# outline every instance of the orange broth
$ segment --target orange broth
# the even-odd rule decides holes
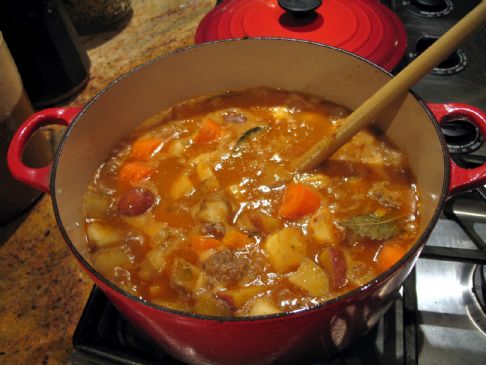
[[[309,307],[347,292],[366,283],[398,261],[414,242],[418,225],[418,193],[406,156],[380,135],[370,130],[361,132],[320,167],[306,173],[292,173],[288,167],[290,162],[301,155],[322,137],[336,129],[349,112],[342,107],[309,95],[264,88],[254,89],[196,98],[179,103],[146,121],[115,148],[111,157],[99,168],[86,194],[85,203],[87,240],[94,267],[110,280],[130,293],[163,306],[185,311],[218,316],[246,316],[296,310]]]

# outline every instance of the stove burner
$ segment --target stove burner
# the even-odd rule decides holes
[[[454,8],[451,0],[412,0],[408,2],[409,7],[408,11],[413,14],[418,16],[430,18],[441,17],[446,15],[450,13]]]
[[[459,49],[454,52],[447,58],[430,72],[431,74],[436,75],[449,75],[456,74],[464,70],[467,65],[468,61],[465,53],[460,49]],[[415,48],[415,52],[413,52],[409,55],[411,59],[415,58],[423,52],[435,42],[439,38],[435,36],[426,36],[428,35],[418,38]]]
[[[483,312],[486,313],[486,266],[477,266],[474,272],[473,277],[473,291],[481,307]]]
[[[479,129],[470,119],[465,116],[452,116],[446,120],[442,120],[441,129],[447,143],[448,149],[451,154],[464,154],[473,152],[480,148],[483,143],[483,137]]]

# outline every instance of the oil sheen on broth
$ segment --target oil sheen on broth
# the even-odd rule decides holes
[[[361,132],[319,168],[306,173],[292,174],[287,166],[323,136],[337,127],[348,113],[344,108],[309,95],[264,88],[246,90],[196,98],[179,103],[149,119],[117,145],[109,159],[98,169],[86,193],[85,202],[87,241],[94,267],[109,280],[130,293],[162,306],[184,311],[217,316],[249,316],[291,311],[310,307],[365,284],[399,260],[415,241],[418,223],[418,193],[405,155],[376,133],[369,130]]]

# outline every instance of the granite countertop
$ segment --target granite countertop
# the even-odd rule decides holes
[[[29,212],[7,226],[0,228],[0,364],[67,364],[72,350],[72,336],[93,284],[68,249],[56,225],[50,196],[44,195]],[[136,66],[166,52],[192,44],[196,26],[202,18],[215,4],[215,0],[132,0],[133,16],[116,30],[82,37],[82,43],[86,47],[91,63],[89,84],[68,105],[83,105],[114,79]]]

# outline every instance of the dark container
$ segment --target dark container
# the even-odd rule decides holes
[[[28,95],[35,108],[42,108],[58,104],[70,98],[80,91],[87,81],[89,76],[89,61],[86,51],[81,45],[79,38],[64,7],[63,3],[59,0],[16,0],[16,1],[0,1],[0,28],[14,58]]]

